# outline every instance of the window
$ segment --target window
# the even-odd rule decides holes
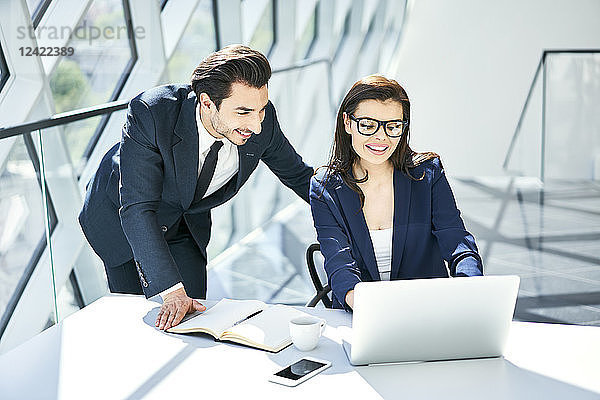
[[[376,18],[372,18],[369,24],[368,30],[367,31],[364,37],[363,42],[359,51],[362,53],[365,49],[365,46],[368,44],[369,40],[375,29]]]
[[[27,135],[21,135],[14,140],[8,139],[0,140],[0,192],[0,337],[3,332],[26,285],[46,245],[45,226],[45,220],[40,183],[38,179],[39,165],[31,137]],[[51,203],[49,207],[50,229],[56,227],[56,217]]]
[[[81,32],[88,32],[82,35],[73,35],[66,47],[74,48],[74,55],[63,57],[57,64],[50,77],[50,86],[54,100],[55,110],[59,113],[103,103],[117,99],[137,59],[133,30],[127,0],[94,0],[75,30],[82,26]],[[73,164],[79,169],[85,164],[85,158],[91,151],[108,117],[97,117],[66,126],[64,132],[67,145]],[[97,37],[91,35],[90,27],[94,27],[103,33]]]
[[[10,76],[6,61],[6,60],[3,53],[1,47],[0,50],[0,92]]]
[[[295,60],[301,60],[308,57],[313,46],[317,38],[318,22],[318,2],[313,3],[312,8],[308,8],[309,15],[303,11],[307,4],[299,1],[297,4],[297,25],[298,29],[296,37],[296,47]],[[299,37],[298,32],[302,32]]]
[[[252,48],[259,51],[268,56],[275,42],[275,27],[274,23],[275,7],[275,2],[272,0],[267,1],[263,0],[244,0],[242,3],[242,26],[243,42]]]
[[[335,49],[333,58],[336,59],[344,43],[348,36],[350,29],[350,16],[352,15],[348,11],[343,19],[343,24],[339,25],[338,27],[334,26],[334,37],[336,38],[337,42]]]
[[[68,278],[61,289],[57,288],[57,304],[59,320],[60,321],[64,320],[68,316],[81,309],[85,306],[79,286],[75,274],[74,270],[72,270]],[[49,320],[52,321],[54,317],[51,313]]]
[[[202,59],[209,54],[216,50],[217,43],[213,5],[213,0],[200,0],[169,60],[160,81],[163,83],[189,83],[191,74]]]
[[[26,0],[27,5],[29,10],[30,15],[33,17],[33,14],[34,16],[36,10],[42,2],[42,0]]]
[[[48,8],[52,0],[26,0],[26,1],[32,21],[33,28],[37,28],[44,14]]]

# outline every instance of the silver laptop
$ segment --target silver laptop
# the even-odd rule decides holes
[[[490,276],[405,280],[359,283],[355,286],[351,344],[344,342],[344,348],[352,365],[398,362],[423,361],[492,357],[502,356],[512,321],[520,281],[519,276]]]

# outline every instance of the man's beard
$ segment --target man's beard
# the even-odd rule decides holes
[[[238,135],[235,131],[235,129],[230,129],[223,123],[219,117],[218,112],[210,116],[210,121],[214,130],[216,131],[216,133],[226,138],[230,142],[235,145],[241,145],[245,143],[247,139],[245,139]]]

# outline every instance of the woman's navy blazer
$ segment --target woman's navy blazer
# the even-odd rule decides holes
[[[415,181],[399,170],[394,170],[394,204],[391,280],[421,278],[448,277],[448,272],[444,260],[448,262],[451,276],[462,275],[471,276],[482,275],[483,267],[473,236],[466,230],[439,159],[435,158],[412,169],[411,176],[422,179]],[[346,307],[345,294],[361,281],[376,281],[380,279],[370,235],[361,207],[359,195],[343,182],[339,174],[332,173],[328,178],[326,169],[322,168],[311,178],[310,201],[317,236],[325,261],[324,265],[333,294],[333,303],[336,308]]]

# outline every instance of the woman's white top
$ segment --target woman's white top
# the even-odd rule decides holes
[[[387,229],[377,230],[369,230],[377,264],[381,280],[390,280],[392,255],[392,235],[393,231],[391,227]]]

